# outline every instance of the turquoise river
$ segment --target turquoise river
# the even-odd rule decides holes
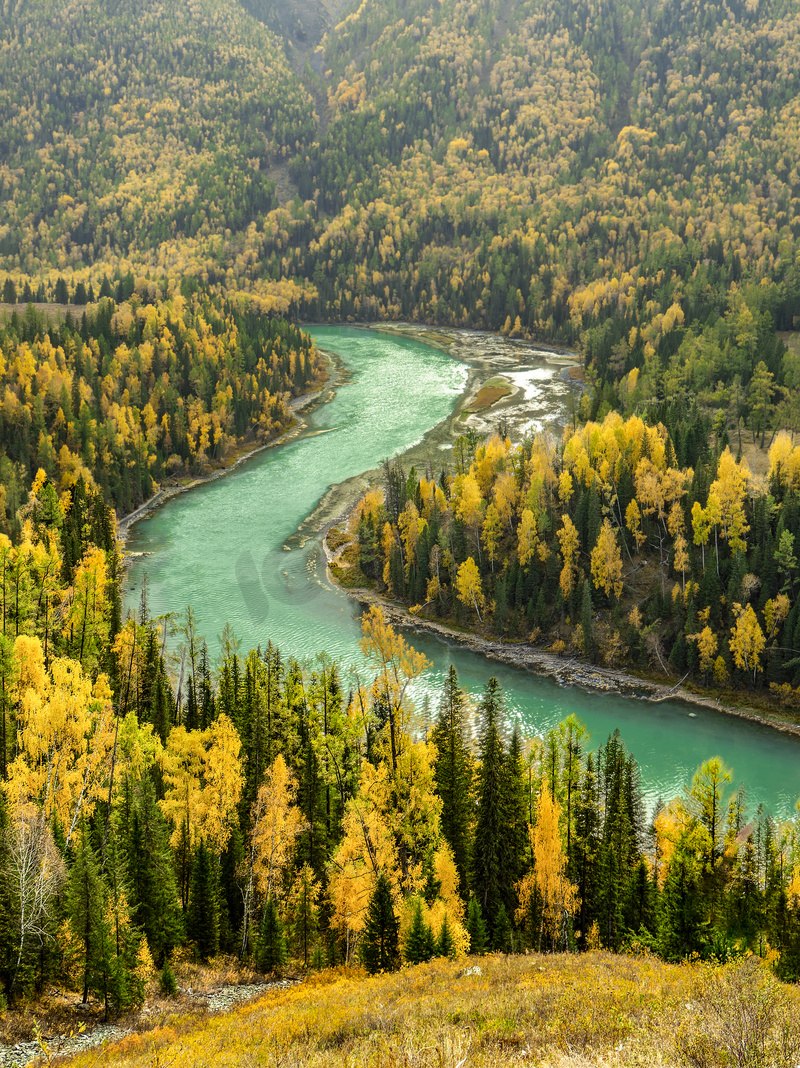
[[[288,552],[283,546],[331,485],[368,470],[419,441],[427,431],[448,416],[466,381],[467,368],[446,354],[414,341],[354,329],[319,328],[312,331],[318,345],[337,353],[350,374],[332,401],[313,412],[307,434],[255,456],[229,475],[176,498],[131,529],[126,548],[135,554],[127,573],[126,607],[136,612],[144,574],[147,578],[149,606],[153,615],[184,610],[188,602],[214,656],[227,621],[245,651],[270,639],[288,656],[312,658],[323,649],[343,665],[343,673],[361,667],[357,642],[360,636],[358,605],[328,583],[318,540]],[[702,760],[718,754],[734,772],[734,783],[745,782],[750,813],[761,803],[777,817],[788,817],[800,793],[800,741],[757,724],[671,701],[658,704],[564,687],[418,634],[411,640],[434,664],[413,694],[417,703],[435,709],[447,665],[455,663],[463,686],[478,695],[490,675],[496,674],[505,691],[510,716],[529,737],[545,731],[573,712],[589,727],[592,747],[602,743],[615,727],[640,764],[647,800],[678,795]]]

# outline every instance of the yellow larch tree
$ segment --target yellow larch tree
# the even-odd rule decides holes
[[[763,670],[760,659],[766,644],[766,639],[761,628],[752,605],[748,604],[744,609],[740,604],[735,603],[732,608],[737,621],[731,629],[730,649],[737,667],[745,671],[752,671],[754,683],[758,672]]]
[[[105,675],[100,675],[93,685],[77,661],[57,657],[46,672],[42,645],[37,637],[21,635],[15,641],[13,654],[16,667],[14,689],[19,711],[18,755],[9,768],[8,794],[13,809],[32,801],[40,805],[48,821],[59,825],[69,841],[81,817],[90,813],[107,788],[113,733],[112,695]]]
[[[591,571],[595,589],[603,589],[607,596],[613,594],[616,598],[620,597],[623,588],[622,575],[622,559],[616,533],[607,517],[603,522],[598,538],[597,543],[591,553]]]
[[[482,623],[481,609],[485,604],[485,600],[479,570],[473,558],[469,557],[459,566],[456,581],[456,590],[458,598],[465,606],[474,608],[479,619]]]
[[[560,587],[565,600],[569,597],[574,587],[578,574],[577,558],[579,549],[579,535],[577,529],[568,515],[564,514],[562,518],[562,529],[557,532],[562,554],[563,566],[560,575]]]
[[[371,606],[362,619],[362,638],[360,642],[361,649],[369,662],[377,667],[377,673],[373,687],[386,702],[389,720],[390,748],[393,768],[397,768],[397,762],[403,741],[405,720],[410,711],[406,703],[406,693],[411,682],[422,674],[431,664],[423,654],[419,653],[400,635],[387,622],[382,609],[378,606]]]
[[[520,565],[524,567],[532,560],[537,546],[538,534],[535,516],[531,509],[525,508],[522,513],[517,533],[517,552]]]
[[[517,923],[524,923],[528,916],[533,895],[538,895],[541,912],[541,929],[538,933],[540,949],[545,939],[552,951],[566,946],[569,919],[575,912],[579,903],[577,887],[571,883],[566,874],[566,857],[563,849],[559,827],[560,806],[544,783],[539,794],[535,827],[528,826],[534,863],[531,870],[516,886],[521,905],[516,912]]]
[[[498,549],[501,530],[501,524],[499,514],[495,505],[491,503],[487,506],[482,532],[483,542],[490,559],[490,564],[493,572],[494,568],[494,559]]]

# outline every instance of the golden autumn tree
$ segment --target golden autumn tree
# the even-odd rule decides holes
[[[469,557],[459,567],[456,580],[456,589],[458,598],[465,606],[474,608],[480,622],[482,622],[481,609],[485,602],[480,574],[473,558]]]
[[[93,685],[77,661],[57,657],[46,672],[42,646],[39,638],[20,635],[14,646],[14,657],[17,664],[15,689],[19,710],[18,755],[9,768],[8,795],[14,809],[32,801],[41,807],[49,823],[60,825],[68,843],[81,817],[88,814],[107,789],[114,730],[110,688],[105,675],[100,675]]]
[[[730,649],[737,667],[748,672],[752,671],[754,684],[758,672],[763,670],[760,658],[766,644],[766,640],[753,608],[749,603],[744,609],[737,603],[732,607],[737,621],[731,629]]]
[[[577,559],[579,550],[579,535],[577,529],[568,515],[564,514],[562,518],[562,529],[558,531],[558,537],[561,548],[562,559],[564,561],[560,576],[560,587],[563,595],[566,600],[574,588],[578,573]]]
[[[378,606],[371,606],[362,619],[362,637],[360,646],[368,661],[377,668],[374,687],[385,701],[388,710],[390,745],[392,765],[396,768],[401,746],[406,709],[405,702],[408,686],[429,667],[430,663],[424,655],[416,651],[387,622],[382,609]]]
[[[603,589],[607,596],[613,595],[618,599],[622,592],[622,559],[616,533],[606,517],[599,533],[597,543],[591,553],[591,571],[595,589]]]
[[[577,887],[572,884],[566,874],[566,856],[563,849],[559,827],[560,806],[544,783],[539,794],[535,827],[528,826],[533,858],[533,867],[516,887],[521,904],[516,913],[517,922],[523,924],[530,919],[532,901],[537,902],[540,924],[539,931],[530,931],[530,936],[538,940],[538,949],[545,945],[552,951],[566,947],[569,918],[574,915],[579,903]]]

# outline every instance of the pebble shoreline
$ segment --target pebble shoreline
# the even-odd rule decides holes
[[[129,1035],[146,1031],[151,1018],[146,1004],[137,1018],[141,1026],[120,1027],[112,1023],[103,1023],[86,1030],[83,1034],[43,1036],[52,1056],[71,1056],[96,1047],[117,1042]],[[272,982],[221,987],[206,994],[195,993],[190,989],[180,989],[181,999],[177,1004],[183,1009],[187,998],[194,1007],[206,1007],[208,1012],[214,1014],[229,1011],[239,1005],[272,991],[287,989],[299,981],[291,979],[285,979]],[[42,1047],[35,1041],[17,1043],[12,1046],[0,1046],[0,1068],[24,1068],[43,1055]]]

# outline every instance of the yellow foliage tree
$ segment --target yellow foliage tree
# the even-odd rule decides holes
[[[82,815],[88,815],[107,787],[113,736],[112,695],[105,675],[99,675],[94,686],[77,661],[61,658],[54,659],[49,671],[45,671],[43,650],[39,638],[20,635],[14,643],[15,689],[19,710],[18,755],[9,768],[8,794],[13,809],[32,801],[41,806],[47,820],[60,824],[68,843]]]
[[[622,578],[622,558],[615,531],[607,517],[603,522],[597,541],[591,555],[591,571],[595,589],[603,588],[608,597],[613,593],[618,599],[621,594],[623,585]]]
[[[516,887],[521,904],[516,913],[517,923],[524,924],[529,912],[531,899],[535,894],[540,902],[541,929],[538,933],[540,949],[544,941],[552,951],[567,945],[568,921],[579,905],[577,887],[570,882],[566,874],[566,857],[563,849],[559,827],[560,806],[544,783],[539,794],[535,827],[528,826],[534,861],[533,868]]]
[[[729,644],[736,666],[742,670],[752,671],[754,683],[758,672],[764,670],[759,659],[766,645],[766,641],[752,605],[748,604],[745,609],[739,604],[735,602],[733,609],[736,621],[731,631],[731,638]]]
[[[473,606],[480,622],[482,618],[480,609],[484,606],[485,602],[480,575],[478,568],[473,558],[469,557],[458,568],[456,583],[456,589],[459,600],[467,607]]]

